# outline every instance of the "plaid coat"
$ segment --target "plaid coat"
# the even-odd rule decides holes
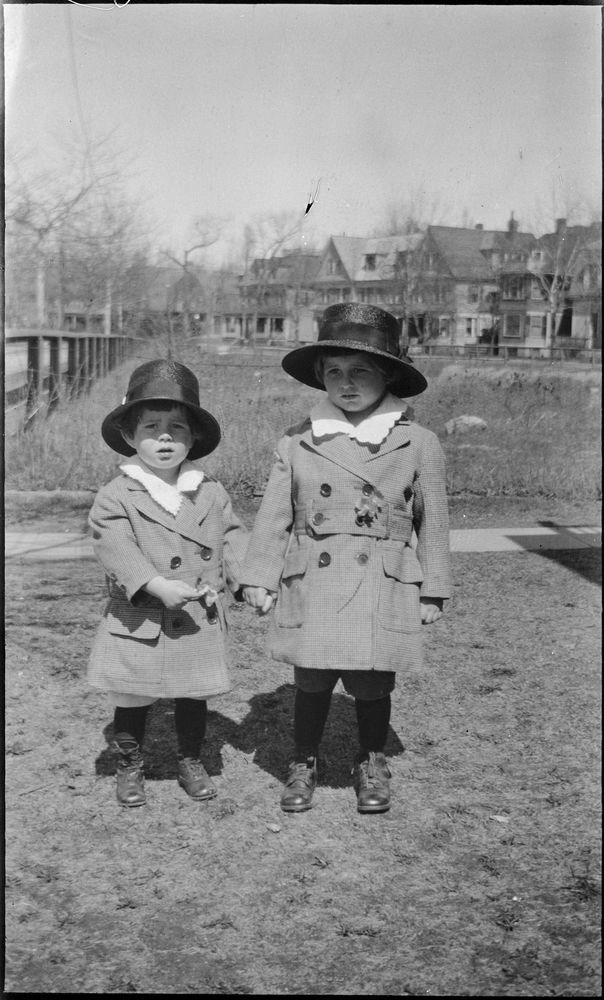
[[[310,419],[288,432],[278,443],[277,455],[255,523],[242,571],[242,582],[279,592],[268,646],[272,657],[302,667],[315,669],[404,671],[422,668],[420,597],[450,598],[449,539],[444,457],[437,435],[401,417],[376,452],[363,447],[343,434],[314,440]],[[414,531],[417,545],[410,546]]]
[[[99,491],[89,516],[95,554],[105,569],[109,598],[91,653],[88,668],[89,683],[103,689],[157,697],[206,697],[230,690],[225,647],[226,620],[223,599],[226,584],[235,594],[240,586],[241,563],[248,540],[248,532],[234,513],[227,493],[219,482],[204,478],[195,494],[184,496],[176,517],[163,510],[139,482],[121,474]],[[140,589],[156,575],[186,580],[189,584],[207,583],[220,594],[215,615],[199,602],[189,602],[181,610],[169,610],[159,601]]]

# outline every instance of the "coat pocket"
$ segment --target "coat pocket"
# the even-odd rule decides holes
[[[162,625],[163,609],[159,607],[151,608],[147,607],[143,608],[134,607],[129,603],[110,603],[105,616],[109,634],[143,640],[153,640],[158,638]]]
[[[305,609],[305,578],[308,562],[308,553],[305,549],[297,548],[286,554],[275,614],[275,621],[277,626],[286,628],[299,627],[303,624]]]
[[[383,575],[380,582],[380,590],[378,608],[378,619],[380,626],[388,630],[406,633],[419,631],[421,627],[421,618],[419,597],[422,574],[415,552],[409,547],[402,550],[385,550],[382,554]]]

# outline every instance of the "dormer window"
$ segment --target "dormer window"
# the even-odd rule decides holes
[[[375,271],[376,267],[376,254],[366,254],[365,257],[365,270],[370,271]]]

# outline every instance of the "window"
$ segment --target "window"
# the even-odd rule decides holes
[[[329,275],[333,275],[338,273],[338,269],[337,260],[334,258],[328,258],[326,266],[328,276]]]
[[[465,318],[465,334],[466,338],[472,338],[473,334],[474,320],[471,318]]]
[[[468,301],[474,303],[478,302],[479,298],[479,288],[476,286],[469,286],[468,291]]]
[[[522,335],[521,325],[522,317],[518,314],[510,314],[505,317],[505,336],[514,339],[520,339]]]
[[[376,267],[376,254],[366,254],[365,257],[365,269],[369,271],[375,271]]]
[[[546,335],[546,324],[547,320],[545,315],[531,315],[529,318],[529,333],[532,339],[540,338],[545,339]]]
[[[523,299],[525,294],[524,289],[524,279],[521,277],[512,277],[504,278],[503,287],[503,298],[516,300]]]

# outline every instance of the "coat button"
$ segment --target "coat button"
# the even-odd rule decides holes
[[[324,567],[329,565],[331,561],[330,555],[326,552],[322,552],[319,557],[318,563],[320,567]]]
[[[180,567],[182,562],[182,559],[178,556],[173,556],[170,562],[170,568],[172,569],[176,569]]]
[[[362,488],[362,494],[365,496],[370,496],[374,493],[373,487],[369,484],[365,483]]]
[[[320,492],[321,496],[326,497],[330,497],[332,490],[330,485],[326,483],[322,483],[320,487]]]
[[[365,552],[361,552],[356,557],[359,564],[363,565],[367,563],[368,561],[368,556]]]
[[[312,519],[312,523],[316,525],[320,525],[323,521],[325,516],[321,513],[319,512],[314,515]]]
[[[206,561],[210,560],[212,556],[212,549],[206,546],[202,546],[201,551],[201,558]]]
[[[183,624],[183,620],[180,618],[174,618],[172,624],[174,629],[179,629]]]

